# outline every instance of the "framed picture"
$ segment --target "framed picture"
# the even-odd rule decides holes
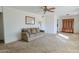
[[[25,16],[25,24],[35,24],[35,17],[27,16]]]

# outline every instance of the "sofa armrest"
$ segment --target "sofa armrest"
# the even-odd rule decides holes
[[[22,32],[21,35],[22,36],[22,40],[28,41],[29,35],[29,33],[27,32]]]

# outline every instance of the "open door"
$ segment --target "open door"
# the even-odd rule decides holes
[[[64,32],[73,33],[74,31],[74,19],[63,19],[62,23],[63,21],[62,26],[62,32]]]

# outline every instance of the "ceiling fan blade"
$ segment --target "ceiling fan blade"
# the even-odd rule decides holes
[[[47,6],[41,6],[42,9],[47,9]]]
[[[49,8],[49,10],[54,10],[56,8],[52,7],[54,8]]]
[[[47,9],[47,11],[52,12],[54,12],[54,10],[51,10]]]
[[[47,10],[50,12],[54,12],[55,11]]]

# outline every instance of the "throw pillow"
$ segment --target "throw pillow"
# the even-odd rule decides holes
[[[37,33],[36,29],[34,28],[32,28],[31,31],[32,35],[33,34]]]

